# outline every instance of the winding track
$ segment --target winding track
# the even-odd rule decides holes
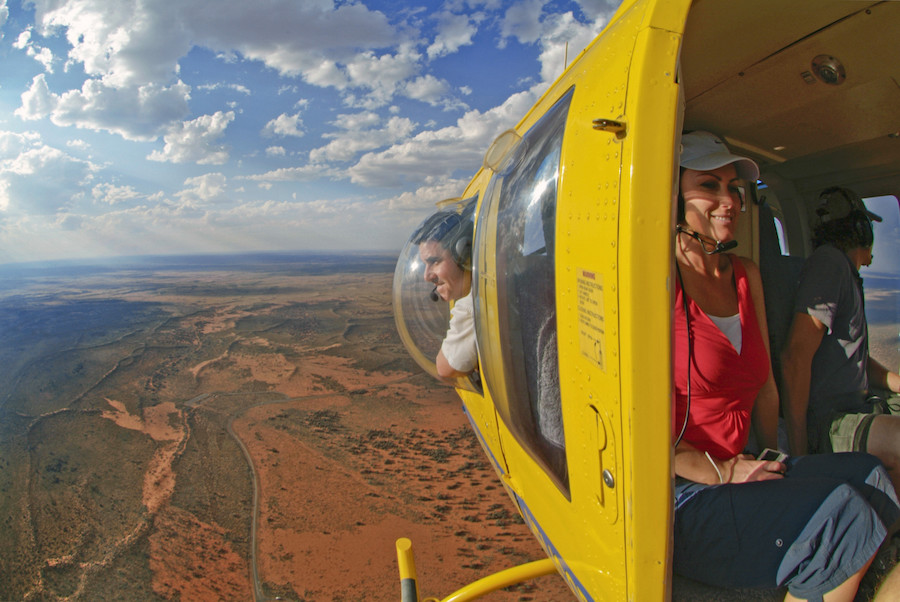
[[[262,602],[267,600],[260,583],[257,559],[257,531],[259,496],[259,489],[257,473],[251,456],[244,443],[233,430],[233,423],[236,417],[232,417],[227,424],[227,432],[238,444],[250,468],[252,485],[252,506],[250,532],[251,537],[250,552],[251,576],[253,584],[253,592],[254,602]]]
[[[265,595],[259,576],[257,527],[259,520],[259,500],[260,496],[259,481],[253,459],[248,449],[242,440],[233,429],[233,424],[235,420],[243,415],[249,410],[256,407],[277,403],[300,402],[326,397],[330,397],[340,393],[332,391],[297,397],[286,397],[279,399],[272,399],[256,403],[248,406],[228,420],[227,427],[227,432],[236,442],[240,448],[250,469],[253,493],[252,498],[250,551],[251,561],[251,574],[253,585],[254,602],[266,602],[270,599]],[[198,408],[202,402],[214,396],[235,396],[246,395],[246,393],[235,392],[231,393],[209,393],[201,395],[189,401],[187,405]],[[410,379],[410,375],[404,375],[383,385],[392,384]]]

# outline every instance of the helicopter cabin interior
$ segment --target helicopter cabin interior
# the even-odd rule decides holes
[[[834,186],[848,187],[865,199],[876,198],[874,210],[885,212],[886,224],[896,223],[900,190],[900,46],[897,42],[898,6],[890,2],[851,2],[781,3],[772,11],[766,10],[766,2],[739,2],[713,7],[709,0],[695,2],[688,17],[681,54],[685,101],[684,130],[709,130],[722,135],[735,152],[754,158],[762,170],[751,219],[741,223],[740,252],[759,263],[764,280],[773,364],[779,377],[779,350],[783,347],[792,314],[792,292],[805,257],[813,251],[811,225],[821,190]],[[876,243],[888,252],[885,236],[896,237],[896,231],[875,222]],[[895,370],[899,364],[895,345],[892,353],[881,361]],[[877,252],[873,269],[879,269]]]
[[[476,204],[472,265],[480,383],[456,382],[472,424],[508,493],[549,557],[579,599],[663,599],[671,594],[671,319],[677,159],[682,131],[705,130],[721,135],[734,152],[755,159],[762,172],[739,226],[737,253],[755,259],[762,271],[775,360],[790,320],[792,282],[812,249],[809,223],[822,189],[844,185],[865,198],[877,197],[890,229],[876,232],[896,253],[900,194],[900,2],[841,0],[625,0],[605,30],[576,58],[518,125],[498,138],[461,198]],[[415,247],[406,245],[395,275],[394,308],[400,335],[419,364],[434,375],[432,358],[446,329],[446,313],[439,315],[417,268]],[[887,328],[894,328],[893,357],[881,360],[896,370],[900,295],[889,290]],[[883,269],[900,276],[900,264],[885,256]]]

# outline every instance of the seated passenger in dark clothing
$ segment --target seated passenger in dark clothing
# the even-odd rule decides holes
[[[785,389],[783,403],[791,452],[795,455],[834,451],[863,451],[875,455],[884,463],[896,488],[900,487],[900,416],[891,415],[891,405],[871,396],[870,386],[900,393],[900,374],[890,371],[869,355],[868,333],[860,267],[871,263],[874,240],[872,221],[881,221],[880,217],[868,211],[858,195],[845,188],[832,188],[822,192],[814,223],[816,249],[806,262],[799,280],[793,320],[782,360]]]

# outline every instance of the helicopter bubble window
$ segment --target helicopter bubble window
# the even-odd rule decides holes
[[[477,370],[470,377],[461,377],[452,382],[441,379],[438,375],[435,360],[447,333],[450,320],[450,304],[441,299],[438,286],[425,280],[425,260],[420,253],[430,242],[439,245],[457,265],[461,273],[468,273],[467,278],[471,278],[471,256],[473,221],[477,200],[477,196],[452,202],[422,222],[407,242],[400,254],[394,275],[392,298],[396,326],[403,342],[413,359],[427,372],[441,381],[459,388],[481,392]]]
[[[495,352],[483,354],[483,378],[500,414],[518,441],[543,468],[562,492],[568,496],[569,490],[559,384],[556,311],[555,306],[555,237],[556,203],[564,128],[572,93],[571,89],[526,134],[493,178],[479,214],[476,249],[488,248],[486,237],[495,237],[495,269],[485,271],[496,275],[496,316],[490,315],[489,301],[476,290],[476,326],[479,344],[490,337],[488,320],[495,319],[500,340],[506,342]],[[483,283],[479,275],[475,280],[476,289]]]

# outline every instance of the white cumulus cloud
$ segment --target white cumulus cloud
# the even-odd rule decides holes
[[[541,79],[545,82],[550,82],[560,75],[565,67],[566,59],[570,62],[595,38],[605,24],[605,19],[586,24],[577,21],[571,12],[549,15],[542,24],[543,30],[540,43],[541,51],[539,59],[541,64]]]
[[[190,121],[185,121],[172,127],[165,137],[165,145],[163,151],[154,151],[148,156],[150,160],[175,163],[222,164],[228,160],[229,154],[226,148],[216,142],[224,135],[226,127],[234,120],[235,115],[233,111],[225,112],[219,111],[211,115],[204,115]]]
[[[347,129],[342,133],[329,134],[325,137],[334,138],[327,145],[310,151],[309,160],[314,163],[330,161],[348,161],[356,157],[359,153],[383,147],[404,139],[413,131],[415,124],[407,118],[395,116],[390,118],[384,126],[366,129],[359,126]]]
[[[212,91],[222,90],[225,89],[234,91],[246,95],[251,95],[251,90],[242,84],[218,82],[217,83],[200,85],[195,88],[199,90]]]
[[[24,120],[36,120],[45,118],[52,113],[58,103],[58,97],[51,92],[46,82],[46,78],[44,74],[39,74],[33,78],[31,86],[21,95],[22,105],[13,113]]]
[[[216,172],[214,173],[208,173],[200,176],[189,178],[184,182],[184,188],[175,195],[184,203],[189,206],[195,206],[208,204],[226,200],[224,195],[226,187],[227,179],[225,175],[221,173]]]
[[[12,47],[21,50],[25,50],[26,54],[42,64],[46,72],[53,73],[53,57],[52,53],[48,48],[36,46],[31,40],[33,28],[29,25],[18,37],[16,41],[12,45]]]
[[[248,180],[260,182],[293,182],[312,181],[318,179],[336,178],[340,175],[339,171],[326,165],[318,164],[310,164],[297,167],[280,168],[260,174],[245,176],[243,178]]]
[[[461,47],[471,44],[473,36],[477,33],[477,26],[471,17],[467,15],[444,12],[436,16],[438,23],[438,33],[433,43],[427,47],[426,53],[431,60],[435,58],[456,52]]]
[[[64,30],[66,38],[70,45],[69,59],[82,64],[88,76],[101,78],[105,86],[116,88],[142,86],[149,82],[165,86],[173,80],[177,71],[177,61],[191,49],[190,36],[176,4],[130,0],[111,2],[103,0],[71,0],[65,3],[52,0],[34,0],[35,16],[41,32],[48,35]]]
[[[154,83],[128,88],[115,88],[107,86],[97,80],[87,80],[80,90],[71,90],[62,94],[51,116],[52,121],[58,125],[74,125],[80,128],[109,131],[131,140],[154,140],[170,123],[187,115],[190,87],[180,81],[170,86],[162,86]]]
[[[445,81],[437,78],[429,74],[417,78],[407,83],[404,87],[404,92],[408,97],[425,102],[432,105],[439,105],[451,86]]]
[[[45,145],[33,137],[24,136],[17,139],[7,133],[0,136],[0,142],[5,148],[4,156],[0,161],[0,205],[9,213],[43,215],[56,213],[70,207],[84,194],[99,168],[91,163],[74,157],[58,149]]]
[[[607,0],[581,0],[580,7],[591,20],[586,23],[579,21],[571,11],[559,13],[545,12],[546,8],[542,0],[524,0],[509,7],[504,14],[501,24],[501,46],[506,38],[514,37],[523,44],[537,43],[540,49],[541,81],[550,82],[556,79],[566,66],[566,58],[570,61],[588,45],[601,30],[615,10]]]
[[[268,122],[264,128],[263,132],[268,135],[300,137],[304,136],[303,123],[299,113],[292,115],[282,114]]]
[[[372,106],[381,106],[389,102],[402,82],[417,75],[420,69],[419,62],[421,57],[412,44],[401,46],[395,54],[383,54],[379,55],[371,51],[360,53],[347,65],[347,73],[349,77],[349,85],[370,90],[365,101],[358,104]]]
[[[433,212],[436,204],[443,200],[459,197],[462,192],[468,184],[468,179],[443,178],[435,182],[429,182],[413,191],[408,191],[386,200],[388,207],[394,211],[409,211],[416,212],[417,217],[413,217],[409,225],[410,229],[416,225],[415,220],[426,217],[424,212]]]
[[[31,41],[32,27],[29,27],[22,31],[18,37],[17,36],[16,42],[12,43],[12,47],[21,50],[25,49]],[[6,8],[4,0],[3,8]],[[8,15],[8,8],[7,13]]]
[[[353,166],[348,170],[352,182],[366,186],[378,186],[391,187],[422,180],[422,174],[449,178],[457,169],[472,173],[481,165],[484,153],[497,135],[515,124],[546,88],[541,84],[527,91],[513,95],[501,105],[486,112],[474,110],[468,112],[453,125],[436,130],[420,132],[410,139],[400,141],[384,151],[367,153]]]
[[[75,149],[82,151],[88,150],[90,146],[87,142],[81,139],[71,139],[66,142],[66,146],[70,148]]]
[[[22,106],[15,111],[16,115],[25,120],[37,120],[49,116],[54,124],[62,126],[74,126],[85,129],[109,131],[130,140],[153,140],[172,122],[188,114],[189,86],[181,82],[168,87],[149,84],[135,88],[110,88],[98,80],[86,80],[80,90],[70,90],[58,96],[50,91],[43,73],[34,78],[29,89],[22,94]]]
[[[543,10],[543,0],[524,0],[514,4],[507,9],[501,23],[501,34],[504,38],[509,37],[514,37],[524,44],[533,43],[539,39],[541,32],[541,17]]]
[[[51,133],[50,124],[74,129],[53,133],[71,139],[49,147],[36,132],[0,132],[0,225],[4,232],[30,232],[34,252],[42,252],[39,241],[60,237],[59,248],[79,252],[154,252],[161,248],[182,251],[256,249],[274,245],[338,248],[344,244],[395,248],[435,201],[459,195],[496,135],[515,124],[563,68],[567,42],[570,60],[592,39],[619,0],[573,0],[578,4],[528,0],[453,0],[400,9],[384,4],[384,13],[356,0],[28,0],[11,24],[6,0],[0,0],[0,32],[16,65],[31,71],[2,82],[8,95],[22,100],[14,115],[34,130]],[[491,61],[490,37],[497,46],[514,39],[529,47],[509,75],[505,72],[490,96],[481,94],[485,69],[507,69],[507,64],[479,65],[463,77],[451,55],[478,46]],[[23,236],[0,241],[0,251],[14,250]],[[514,94],[497,107],[486,104],[493,94]],[[195,165],[220,165],[213,174]],[[180,166],[148,165],[146,159]],[[62,234],[73,234],[68,248]],[[34,15],[34,25],[19,22]]]
[[[108,183],[103,183],[94,186],[91,192],[93,198],[95,202],[106,205],[114,205],[127,202],[132,201],[141,197],[139,193],[130,186],[118,186]]]
[[[40,142],[40,135],[36,132],[22,132],[0,131],[0,162],[13,159],[17,157],[27,149],[36,147]]]

